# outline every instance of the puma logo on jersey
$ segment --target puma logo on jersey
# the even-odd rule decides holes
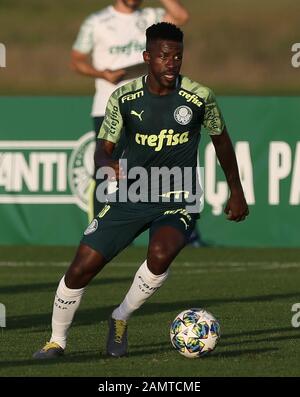
[[[159,134],[144,134],[136,133],[135,138],[135,142],[140,145],[152,147],[156,152],[162,150],[163,146],[175,146],[183,144],[189,142],[189,131],[181,133],[177,133],[172,129],[166,130],[168,129],[162,129]]]
[[[137,116],[140,120],[141,122],[142,120],[142,114],[144,113],[144,109],[142,112],[139,113],[135,112],[137,111],[131,110],[131,115]]]

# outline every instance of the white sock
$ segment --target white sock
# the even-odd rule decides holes
[[[69,328],[71,324],[75,313],[80,303],[84,290],[84,288],[78,289],[70,289],[65,285],[64,276],[60,282],[57,289],[54,301],[53,309],[52,322],[52,333],[51,337],[50,342],[55,342],[59,344],[64,350],[66,346],[67,333]]]
[[[136,273],[133,282],[122,303],[113,311],[112,316],[114,319],[123,320],[127,321],[131,314],[136,310],[159,289],[168,276],[168,271],[160,275],[155,275],[148,269],[146,260],[140,267]]]

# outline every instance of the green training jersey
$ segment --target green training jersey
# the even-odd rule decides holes
[[[185,199],[195,190],[195,186],[199,183],[197,168],[198,162],[198,148],[200,137],[201,126],[204,126],[210,135],[220,135],[224,128],[224,121],[213,92],[208,88],[183,76],[179,77],[176,89],[167,95],[156,95],[150,92],[146,84],[147,76],[143,76],[117,89],[111,96],[108,102],[105,117],[98,138],[118,144],[121,134],[125,134],[126,148],[122,157],[127,160],[127,166],[128,172],[136,167],[143,167],[149,176],[152,170],[175,170],[171,175],[169,184],[165,181],[167,173],[162,175],[155,173],[151,180],[150,176],[144,184],[153,193],[151,197],[174,198],[179,196],[178,192],[183,193],[181,198]],[[186,179],[191,180],[187,187],[184,183]],[[153,182],[157,182],[157,178],[160,179],[160,184],[155,183],[155,188]],[[146,179],[144,173],[139,179]],[[134,180],[128,179],[130,185]]]

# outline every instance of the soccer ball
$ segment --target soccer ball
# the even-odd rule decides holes
[[[214,349],[220,337],[220,327],[219,323],[212,314],[201,308],[190,308],[192,309],[185,310],[178,314],[172,323],[170,329],[170,336],[172,345],[178,352],[186,357],[191,358],[202,357]]]

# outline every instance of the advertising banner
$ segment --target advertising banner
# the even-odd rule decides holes
[[[79,242],[82,232],[87,225],[88,194],[93,169],[94,135],[90,113],[92,98],[88,97],[0,97],[0,214],[1,218],[0,245],[30,244],[35,245],[75,245]],[[220,97],[219,103],[224,115],[228,129],[233,141],[238,160],[241,178],[250,210],[250,215],[246,221],[238,224],[228,222],[223,212],[229,193],[224,175],[216,159],[214,148],[205,130],[202,130],[199,154],[200,164],[204,169],[205,204],[198,226],[205,240],[216,246],[272,246],[300,247],[298,226],[300,215],[300,97]],[[145,245],[149,237],[145,234],[136,240],[136,244]]]

